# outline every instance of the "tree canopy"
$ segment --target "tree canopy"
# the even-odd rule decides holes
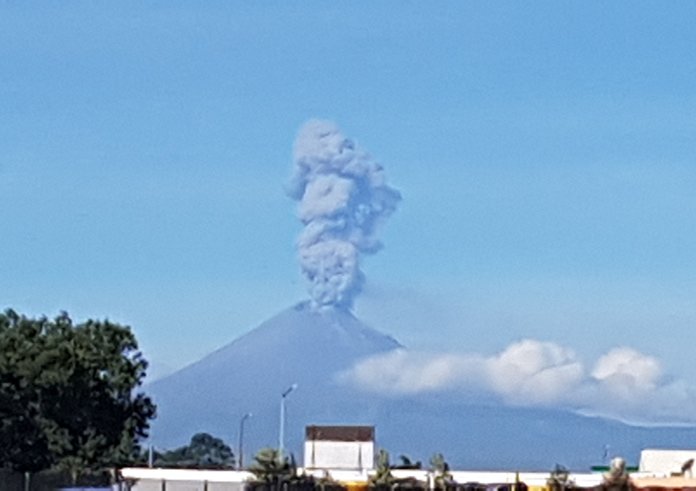
[[[233,469],[235,466],[235,460],[234,455],[230,447],[221,439],[213,436],[207,433],[197,433],[192,438],[189,445],[165,452],[157,455],[155,463],[159,467],[199,468],[200,469]]]
[[[22,471],[38,471],[54,467],[70,471],[74,477],[85,471],[102,469],[131,463],[139,451],[139,441],[147,436],[150,421],[155,415],[155,406],[147,396],[137,391],[145,376],[147,363],[138,350],[137,342],[130,328],[106,321],[88,321],[75,325],[66,312],[51,320],[44,317],[33,320],[8,309],[0,317],[0,466]]]

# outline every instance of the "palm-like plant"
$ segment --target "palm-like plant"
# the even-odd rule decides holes
[[[391,489],[395,482],[395,479],[391,472],[390,457],[388,452],[381,448],[377,457],[376,473],[370,477],[368,484],[370,488],[380,490]]]
[[[603,481],[600,487],[601,491],[629,491],[632,487],[629,475],[626,469],[626,465],[624,459],[620,457],[615,457],[611,462],[609,471],[603,477]]]
[[[413,463],[410,458],[404,455],[400,455],[401,465],[391,466],[389,453],[385,450],[381,449],[377,457],[377,465],[375,474],[369,478],[368,486],[374,491],[409,490],[424,490],[427,484],[413,477],[399,478],[394,477],[391,471],[393,469],[420,469],[422,466],[420,462]]]
[[[568,469],[561,465],[557,464],[551,473],[550,476],[547,480],[547,485],[551,491],[564,491],[575,487],[575,483],[570,477]]]
[[[456,483],[451,475],[449,465],[441,453],[436,453],[431,457],[430,462],[431,471],[434,477],[434,487],[438,490],[444,490],[452,488],[456,486]]]
[[[293,454],[289,458],[281,455],[277,449],[271,448],[265,448],[256,453],[253,464],[248,468],[257,478],[248,485],[251,490],[262,491],[284,490],[299,491],[312,491],[316,488],[318,484],[313,476],[304,473],[299,474]]]
[[[282,457],[279,451],[273,448],[263,448],[255,455],[253,464],[248,468],[255,476],[257,482],[269,484],[287,481],[293,476],[294,472],[288,457]]]

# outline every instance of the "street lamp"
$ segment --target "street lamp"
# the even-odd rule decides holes
[[[285,412],[285,401],[288,395],[295,390],[299,386],[295,383],[294,383],[289,387],[281,394],[280,409],[280,416],[279,439],[279,458],[282,459],[283,458],[284,448]]]
[[[243,445],[244,425],[245,421],[252,416],[252,413],[247,413],[241,418],[239,428],[239,432],[238,453],[239,457],[238,466],[240,470],[243,469]]]

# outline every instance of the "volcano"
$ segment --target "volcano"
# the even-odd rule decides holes
[[[286,448],[297,456],[299,463],[305,426],[312,424],[358,424],[376,426],[377,446],[427,462],[435,452],[443,453],[453,468],[484,469],[551,470],[556,462],[576,470],[587,470],[591,465],[600,464],[608,444],[612,455],[620,455],[635,463],[641,449],[648,447],[693,448],[692,442],[696,440],[696,429],[680,427],[636,427],[612,420],[582,416],[568,411],[532,408],[508,407],[489,401],[469,400],[457,394],[416,395],[397,397],[368,393],[341,383],[337,375],[365,357],[402,347],[395,339],[363,324],[346,309],[334,308],[315,310],[307,303],[301,303],[280,313],[234,341],[185,368],[148,386],[147,390],[158,405],[158,416],[153,425],[152,442],[159,448],[171,448],[187,443],[196,432],[209,432],[236,447],[241,417],[250,411],[254,416],[246,421],[244,444],[246,461],[262,447],[278,445],[280,395],[295,382],[299,387],[286,400]]]
[[[401,347],[396,340],[365,325],[346,309],[330,308],[315,310],[307,303],[301,303],[280,313],[244,335],[193,364],[149,385],[148,390],[158,405],[158,417],[153,428],[153,440],[159,445],[167,447],[186,442],[195,432],[206,431],[229,439],[237,433],[236,424],[244,414],[251,412],[254,416],[248,423],[245,436],[250,448],[278,445],[279,395],[294,383],[298,384],[298,391],[287,400],[288,444],[300,445],[304,422],[369,422],[370,407],[356,407],[357,398],[337,382],[336,375],[362,358]]]
[[[301,272],[307,281],[311,300],[287,309],[236,340],[195,363],[146,387],[158,406],[158,416],[152,428],[151,442],[162,449],[186,444],[196,432],[207,432],[235,444],[243,416],[253,413],[245,428],[246,457],[265,446],[278,446],[281,395],[296,383],[298,387],[286,400],[286,449],[299,457],[305,426],[312,424],[342,425],[355,424],[376,426],[377,446],[427,462],[434,452],[442,452],[453,468],[548,470],[558,463],[574,469],[585,469],[600,462],[608,444],[614,454],[635,462],[642,447],[689,447],[696,438],[695,428],[640,428],[605,419],[584,417],[568,411],[509,407],[481,394],[437,393],[398,396],[367,392],[340,376],[364,358],[402,347],[396,340],[364,325],[349,311],[364,281],[360,257],[382,249],[378,232],[402,199],[400,192],[388,185],[383,167],[330,121],[310,120],[300,130],[294,144],[293,173],[287,188],[289,197],[298,202],[297,214],[304,227],[297,240]]]

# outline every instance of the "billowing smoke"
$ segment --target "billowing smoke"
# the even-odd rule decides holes
[[[301,128],[294,144],[294,170],[287,194],[299,202],[298,214],[304,228],[297,241],[302,272],[309,282],[309,290],[314,308],[335,306],[350,308],[364,281],[364,276],[360,268],[360,253],[375,253],[382,246],[376,235],[380,226],[395,209],[401,198],[400,193],[387,185],[382,167],[351,140],[345,137],[333,122],[312,119]]]

